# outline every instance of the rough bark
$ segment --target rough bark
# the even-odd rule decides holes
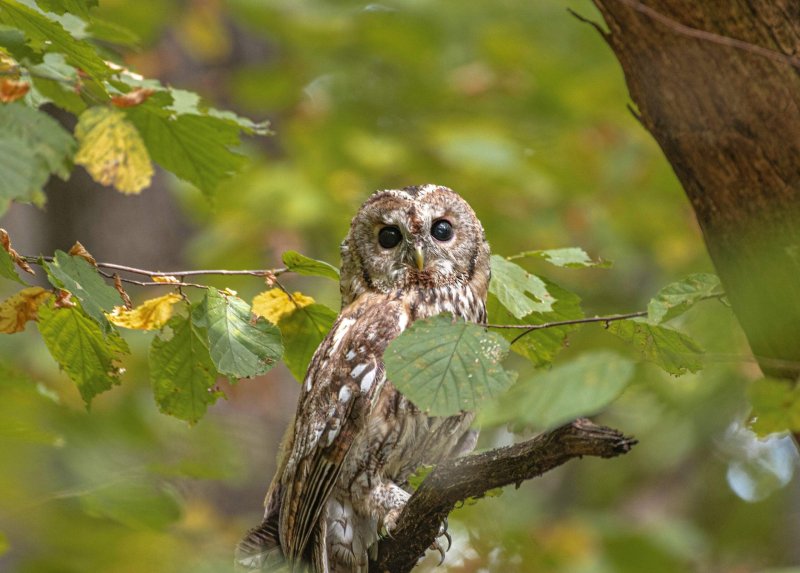
[[[575,458],[590,456],[608,458],[627,453],[637,441],[607,427],[597,425],[586,419],[579,420],[538,436],[526,442],[460,458],[439,465],[428,475],[409,500],[391,537],[380,542],[377,561],[370,563],[370,573],[408,573],[436,538],[441,524],[457,504],[470,497],[480,497],[492,489],[522,482],[538,476]]]
[[[712,259],[738,319],[765,374],[796,379],[800,373],[800,56],[800,2],[793,0],[594,0],[609,29],[604,35],[619,60],[642,124],[653,135],[671,164],[694,209]]]

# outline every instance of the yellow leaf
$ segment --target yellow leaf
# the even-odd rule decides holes
[[[127,194],[136,194],[149,185],[153,175],[153,169],[148,152],[140,135],[135,126],[126,119],[124,113],[115,109],[103,107],[93,107],[82,113],[75,129],[75,134],[80,146],[74,160],[76,164],[83,165],[95,181],[105,185],[111,185],[121,192]]]
[[[39,305],[53,294],[40,287],[28,287],[0,303],[0,332],[11,334],[24,330],[27,321],[36,319],[36,311]]]
[[[284,317],[292,313],[298,309],[312,304],[315,302],[313,298],[306,296],[299,292],[294,292],[290,297],[280,289],[276,288],[261,293],[254,297],[252,305],[252,309],[255,314],[262,316],[274,324],[276,324]]]
[[[139,306],[131,310],[121,306],[116,306],[112,312],[107,314],[109,321],[118,326],[132,329],[145,330],[153,330],[161,328],[172,316],[172,305],[181,300],[181,296],[175,292],[156,298],[147,300]]]
[[[150,277],[153,282],[169,284],[177,284],[181,282],[175,277],[170,275],[155,275]]]

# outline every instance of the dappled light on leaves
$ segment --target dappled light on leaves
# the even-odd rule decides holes
[[[136,194],[151,184],[153,169],[147,149],[135,126],[128,121],[123,113],[110,108],[94,107],[81,114],[75,133],[79,146],[75,159],[76,164],[84,166],[93,179],[103,185],[112,186],[124,194]]]

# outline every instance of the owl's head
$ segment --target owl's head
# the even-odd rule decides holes
[[[457,194],[448,188],[431,184],[377,192],[367,199],[352,221],[349,233],[342,244],[342,269],[341,286],[343,307],[366,291],[387,293],[397,289],[426,288],[457,284],[462,285],[471,284],[477,288],[475,293],[484,296],[489,278],[489,248],[482,225],[469,205]]]

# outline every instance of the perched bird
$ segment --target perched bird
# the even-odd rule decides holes
[[[304,380],[295,418],[284,439],[278,470],[267,494],[263,524],[250,531],[237,548],[237,565],[247,569],[287,570],[320,573],[367,573],[370,549],[383,533],[391,533],[409,496],[407,480],[421,464],[434,464],[472,450],[478,433],[470,428],[474,415],[467,411],[451,417],[429,417],[401,394],[386,377],[382,356],[389,342],[416,320],[447,312],[472,322],[486,322],[485,304],[490,277],[489,248],[483,228],[470,206],[454,191],[434,184],[375,192],[360,208],[341,247],[341,313],[314,355]]]

